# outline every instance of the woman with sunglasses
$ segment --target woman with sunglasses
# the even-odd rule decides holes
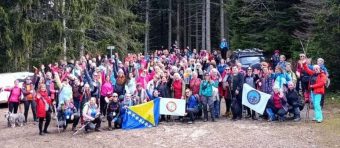
[[[221,91],[220,94],[222,95],[222,99],[219,100],[225,99],[226,107],[226,112],[224,116],[228,117],[227,118],[231,116],[231,111],[230,113],[231,105],[231,88],[230,90],[232,78],[231,72],[231,68],[230,67],[226,67],[224,72],[222,74],[222,89],[219,90]]]

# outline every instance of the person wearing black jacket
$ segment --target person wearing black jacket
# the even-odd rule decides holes
[[[162,77],[161,82],[157,87],[158,92],[159,90],[159,96],[165,98],[171,98],[170,88],[169,86],[167,77],[165,75],[163,76]],[[170,120],[170,116],[169,115],[165,116],[166,115],[161,115],[161,121],[166,121],[164,120],[168,121]]]
[[[118,101],[118,95],[117,93],[113,93],[113,95],[109,95],[106,100],[107,101],[108,101],[107,113],[107,117],[109,130],[112,130],[112,123],[114,123],[114,128],[116,128],[120,127],[121,123],[120,112],[120,105]]]
[[[156,89],[159,91],[159,96],[165,98],[171,98],[170,88],[168,84],[168,81],[166,76],[162,76],[161,82],[157,87]]]
[[[289,107],[288,106],[288,111],[294,114],[294,121],[296,121],[296,122],[301,120],[300,115],[300,110],[299,106],[300,108],[299,101],[299,95],[297,91],[295,89],[294,83],[290,82],[288,84],[288,89],[286,93],[286,96]]]
[[[240,74],[237,66],[234,66],[232,69],[233,74],[232,77],[232,82],[231,86],[232,86],[231,90],[232,98],[232,112],[233,116],[232,118],[234,121],[242,118],[242,93],[244,76],[241,73]]]

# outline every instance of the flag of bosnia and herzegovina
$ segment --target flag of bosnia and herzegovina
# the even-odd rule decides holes
[[[153,100],[146,103],[141,104],[134,106],[128,107],[126,110],[123,120],[122,128],[125,129],[131,129],[144,128],[157,126],[159,122],[159,106],[160,98]]]

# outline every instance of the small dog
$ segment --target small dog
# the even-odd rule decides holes
[[[22,127],[24,124],[25,118],[23,114],[21,113],[14,114],[10,112],[7,112],[5,115],[6,120],[7,118],[8,123],[8,127],[10,127],[14,128],[16,125]]]

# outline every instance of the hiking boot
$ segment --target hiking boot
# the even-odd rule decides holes
[[[300,118],[296,118],[295,117],[294,122],[298,122],[302,119]]]
[[[258,120],[258,118],[254,116],[253,115],[252,120]]]
[[[114,129],[111,127],[109,127],[108,130],[111,131]]]
[[[204,119],[205,120],[202,122],[207,122],[208,120],[209,119]]]
[[[46,130],[44,130],[43,133],[48,134],[50,133]]]
[[[97,132],[101,132],[102,131],[98,128],[95,128],[96,133]]]
[[[192,121],[188,121],[188,124],[193,124],[193,122]]]
[[[76,127],[72,127],[72,131],[75,131],[73,132],[77,131]]]
[[[212,117],[212,122],[216,122],[217,121],[213,118]]]

